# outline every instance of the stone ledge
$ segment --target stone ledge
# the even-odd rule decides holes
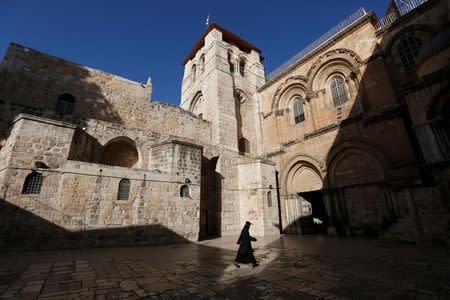
[[[14,118],[12,122],[13,124],[21,120],[29,120],[37,122],[42,123],[63,127],[74,129],[75,129],[79,126],[69,123],[55,120],[42,117],[35,116],[27,114],[21,113]]]
[[[165,145],[170,144],[177,144],[192,147],[200,149],[203,149],[203,146],[201,145],[196,144],[183,141],[177,140],[169,140],[153,145],[150,146],[150,148],[154,148]]]

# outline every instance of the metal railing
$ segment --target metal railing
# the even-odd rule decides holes
[[[387,14],[386,16],[379,20],[379,21],[376,25],[376,31],[383,29],[388,27],[398,19],[403,16],[410,12],[421,5],[428,1],[429,0],[407,0],[403,1],[396,1],[396,10],[393,11]]]
[[[336,26],[321,36],[316,40],[298,53],[293,57],[272,72],[266,76],[266,80],[269,81],[274,78],[281,73],[289,68],[300,60],[304,58],[325,44],[330,40],[346,29],[354,24],[358,21],[363,17],[368,14],[364,9],[365,8],[360,8],[349,16]]]

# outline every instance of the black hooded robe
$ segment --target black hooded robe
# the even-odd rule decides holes
[[[247,226],[244,226],[244,227],[241,232],[240,236],[237,242],[238,245],[239,243],[239,247],[235,262],[240,263],[246,264],[249,263],[256,264],[256,260],[253,254],[254,251],[251,245],[251,241],[257,241],[257,239],[253,237],[250,236],[249,231]]]

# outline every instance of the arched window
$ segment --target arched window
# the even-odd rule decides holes
[[[230,70],[230,74],[231,73],[233,74],[235,70],[234,67],[234,65],[232,61],[232,55],[230,51],[229,50],[227,58]]]
[[[205,56],[203,53],[200,58],[200,70],[201,74],[203,74],[205,70]]]
[[[190,105],[190,112],[191,112],[201,118],[203,117],[204,105],[204,100],[203,96],[201,92],[198,92],[194,97]]]
[[[272,207],[272,196],[271,191],[268,191],[267,194],[267,201],[268,207]]]
[[[292,106],[294,117],[294,124],[297,124],[304,121],[305,119],[305,115],[303,106],[303,102],[301,98],[298,97],[293,100],[293,102]]]
[[[129,199],[130,187],[130,180],[125,178],[124,178],[120,180],[118,187],[117,200],[127,200]]]
[[[410,34],[402,39],[399,44],[398,49],[403,69],[407,73],[413,70],[415,63],[415,61],[419,51],[423,44],[422,40],[414,35],[415,34]]]
[[[335,107],[337,107],[348,101],[348,98],[345,85],[345,82],[342,76],[336,75],[331,78],[330,86],[333,99],[333,103]]]
[[[70,115],[73,113],[75,106],[75,98],[70,94],[66,93],[59,96],[56,105],[55,110],[57,114],[66,115]]]
[[[250,145],[248,140],[242,137],[238,141],[238,149],[240,153],[249,153],[250,151]]]
[[[22,191],[22,194],[40,194],[43,183],[43,176],[39,173],[38,173],[34,171],[28,175],[25,179]]]
[[[189,187],[186,185],[182,185],[180,189],[180,197],[184,197],[186,198],[190,197],[189,192]]]
[[[196,64],[193,64],[191,71],[191,75],[192,81],[193,83],[196,79]]]
[[[241,76],[245,76],[245,66],[246,64],[244,59],[241,59],[239,63],[239,71]]]

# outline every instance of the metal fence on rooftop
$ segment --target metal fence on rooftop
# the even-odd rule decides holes
[[[336,26],[321,36],[316,40],[298,53],[293,57],[272,72],[266,76],[267,81],[272,79],[281,73],[289,68],[300,60],[304,58],[310,54],[315,50],[319,48],[341,32],[354,24],[367,14],[364,8],[360,8],[349,16]]]
[[[381,19],[379,21],[376,26],[377,31],[388,27],[396,21],[396,20],[410,12],[421,5],[428,1],[429,0],[406,0],[402,1],[396,1],[397,11],[393,11],[391,12]]]

